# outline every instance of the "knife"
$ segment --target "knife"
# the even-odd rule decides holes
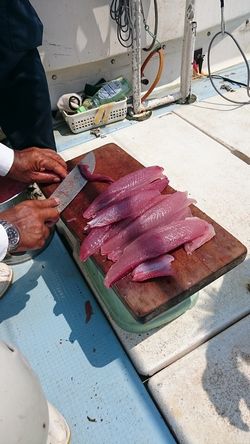
[[[89,152],[71,171],[66,177],[59,185],[50,197],[53,198],[59,198],[60,202],[57,208],[60,213],[66,208],[77,195],[86,184],[87,184],[88,180],[83,177],[78,167],[79,164],[87,165],[90,172],[93,173],[95,166],[95,156],[93,152]]]

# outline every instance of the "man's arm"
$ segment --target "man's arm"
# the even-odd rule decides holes
[[[0,176],[7,176],[12,179],[26,183],[31,183],[35,182],[40,183],[47,183],[58,182],[67,175],[67,166],[63,159],[56,153],[53,150],[49,149],[33,147],[27,148],[21,151],[16,151],[11,149],[0,143]]]
[[[59,214],[57,208],[59,201],[56,199],[45,199],[43,200],[31,200],[25,201],[0,213],[0,260],[2,260],[8,251],[13,252],[13,251],[20,252],[42,248],[50,233],[50,227],[56,223],[59,217]],[[18,242],[12,250],[13,231],[10,226],[11,225],[17,232],[17,236]]]

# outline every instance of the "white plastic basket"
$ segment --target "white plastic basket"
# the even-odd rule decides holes
[[[126,99],[116,102],[109,103],[101,106],[81,113],[77,113],[72,115],[67,114],[65,111],[61,111],[66,122],[73,133],[77,133],[101,126],[124,119],[127,113],[127,97]]]

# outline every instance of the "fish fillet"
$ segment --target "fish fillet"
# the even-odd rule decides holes
[[[150,190],[152,191],[145,190],[127,197],[120,201],[103,209],[97,213],[96,217],[88,222],[87,227],[93,228],[94,227],[99,227],[107,225],[129,217],[133,217],[134,218],[140,214],[144,209],[144,205],[148,203],[156,196],[160,194],[158,190]]]
[[[96,213],[113,202],[115,199],[125,197],[133,190],[161,178],[165,177],[163,174],[163,168],[158,166],[152,166],[150,167],[142,168],[119,179],[110,185],[106,190],[96,197],[96,198],[84,212],[83,217],[87,219],[94,217]]]
[[[182,209],[173,215],[173,217],[169,219],[168,223],[173,223],[171,222],[175,221],[183,220],[188,217],[192,217],[191,209],[188,207]],[[112,251],[111,252],[107,254],[108,259],[114,262],[116,262],[121,256],[124,250],[129,244],[131,242],[126,242],[122,247]],[[145,233],[145,231],[142,233],[141,234]],[[134,239],[130,240],[133,241]],[[109,239],[108,237],[107,240]]]
[[[178,213],[181,214],[181,218],[188,216],[182,210],[195,201],[188,198],[186,192],[179,192],[163,196],[161,200],[138,217],[124,230],[120,231],[117,235],[108,240],[102,247],[102,254],[108,254],[116,250],[120,250],[127,244],[146,231],[160,226],[166,225],[176,219],[178,219]],[[108,259],[113,259],[110,255]],[[177,214],[177,218],[173,217]]]
[[[109,183],[113,183],[114,181],[110,176],[106,176],[101,174],[95,173],[91,173],[89,169],[89,166],[84,164],[80,164],[79,163],[78,168],[82,176],[91,182],[94,181],[105,182]]]
[[[82,243],[80,247],[80,261],[84,261],[90,256],[99,250],[99,249],[105,240],[107,239],[109,230],[110,230],[111,226],[104,226],[102,227],[95,228],[90,231],[90,232],[86,237]]]
[[[81,245],[80,250],[80,261],[86,261],[88,257],[97,252],[103,244],[109,239],[122,230],[126,228],[133,219],[131,218],[127,218],[111,225],[105,225],[107,226],[93,228],[85,238]],[[144,204],[144,208],[145,210],[153,205],[155,201],[159,201],[162,196],[157,196],[149,202]]]
[[[164,276],[169,276],[173,275],[173,271],[171,266],[171,262],[174,261],[174,257],[166,254],[142,263],[135,268],[132,273],[132,280],[135,281],[141,282],[152,278]]]
[[[198,238],[203,238],[202,242],[204,243],[212,237],[206,238],[205,233],[209,231],[208,229],[209,223],[196,217],[192,217],[181,221],[174,222],[164,227],[159,227],[147,232],[143,234],[126,247],[121,257],[109,270],[105,278],[104,283],[106,287],[109,287],[117,281],[126,275],[140,264],[145,261],[156,257],[163,254],[167,253],[183,244],[193,241]]]

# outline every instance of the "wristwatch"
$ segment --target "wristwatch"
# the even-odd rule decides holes
[[[8,237],[8,242],[9,242],[8,246],[8,250],[7,250],[9,253],[13,252],[17,248],[20,241],[20,234],[16,226],[4,220],[0,220],[0,223],[4,228]]]

